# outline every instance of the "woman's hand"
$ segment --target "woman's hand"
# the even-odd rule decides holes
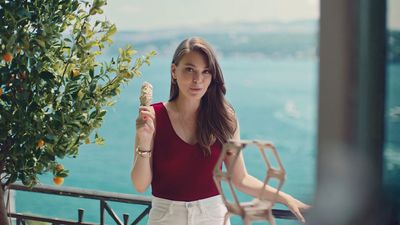
[[[300,222],[304,223],[306,222],[301,212],[304,211],[308,210],[311,206],[304,203],[296,199],[291,196],[287,196],[284,203],[289,209],[297,218]]]
[[[145,147],[150,146],[155,130],[154,122],[155,120],[155,114],[153,109],[152,111],[152,106],[140,106],[139,109],[139,114],[136,120],[136,134],[138,138],[138,142],[140,146]]]

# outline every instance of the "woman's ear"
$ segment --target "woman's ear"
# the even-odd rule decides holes
[[[176,74],[175,76],[176,70],[176,66],[173,62],[171,65],[171,72],[172,78],[176,80]]]

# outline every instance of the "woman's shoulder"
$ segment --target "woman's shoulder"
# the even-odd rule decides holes
[[[165,105],[165,103],[163,102],[155,102],[157,103],[152,103],[151,106],[155,107]]]
[[[165,103],[163,102],[159,102],[151,104],[152,108],[155,108],[153,109],[157,110],[161,109],[165,107]]]

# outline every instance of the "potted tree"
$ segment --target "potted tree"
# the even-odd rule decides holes
[[[2,0],[0,4],[0,141],[0,224],[8,224],[6,209],[4,203],[4,192],[9,185],[19,180],[25,185],[31,187],[38,183],[38,175],[51,171],[55,178],[54,182],[60,184],[69,172],[56,161],[65,157],[76,157],[80,145],[93,142],[101,145],[103,140],[96,131],[101,125],[107,108],[113,104],[113,97],[119,94],[121,85],[141,74],[140,69],[143,64],[150,64],[149,59],[156,54],[152,52],[132,60],[136,51],[129,46],[120,50],[119,55],[108,62],[99,62],[98,58],[103,52],[106,45],[112,43],[111,37],[116,31],[116,26],[106,20],[101,20],[98,15],[103,13],[102,7],[106,4],[105,0],[84,1],[80,0],[62,0],[58,1],[48,0]],[[93,141],[89,140],[90,134],[96,133]]]

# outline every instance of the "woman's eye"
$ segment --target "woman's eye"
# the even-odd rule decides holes
[[[186,71],[189,72],[193,72],[194,71],[193,68],[188,67],[187,69],[186,67]]]
[[[206,70],[202,73],[206,74],[210,74],[210,71],[208,70]]]

